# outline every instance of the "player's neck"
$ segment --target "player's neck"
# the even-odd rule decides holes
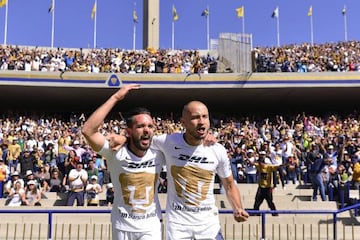
[[[198,146],[202,144],[203,143],[203,139],[199,139],[195,138],[188,134],[184,133],[183,135],[184,141],[188,144],[192,146]]]
[[[143,157],[146,153],[147,150],[142,150],[137,148],[132,144],[128,144],[128,146],[127,146],[130,152],[131,152],[138,157]]]

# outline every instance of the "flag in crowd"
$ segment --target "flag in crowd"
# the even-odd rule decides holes
[[[91,19],[94,19],[97,9],[97,6],[95,5],[97,5],[95,1],[91,12]]]
[[[207,7],[204,11],[203,9],[203,13],[202,11],[201,16],[203,16],[207,17],[209,15],[209,11]]]
[[[311,5],[308,11],[307,15],[310,17],[312,16],[313,12],[312,6]]]
[[[54,10],[54,6],[52,1],[48,9],[48,13],[52,13]]]
[[[7,0],[0,0],[0,8],[7,4]]]
[[[273,12],[271,16],[273,18],[278,18],[279,16],[279,7],[276,7]]]
[[[136,10],[134,10],[133,13],[133,21],[134,23],[138,23],[138,18]]]
[[[237,8],[236,9],[238,19],[239,18],[245,17],[244,16],[244,6],[241,7]]]
[[[178,20],[179,16],[178,17],[177,11],[174,5],[173,4],[172,10],[173,20],[174,22]]]

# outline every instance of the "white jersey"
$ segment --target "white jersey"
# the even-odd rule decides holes
[[[167,222],[171,222],[189,225],[201,225],[213,222],[219,222],[218,213],[218,209],[215,204],[215,200],[213,191],[214,187],[214,180],[216,172],[222,178],[230,177],[232,173],[229,160],[225,148],[221,145],[217,143],[210,146],[191,146],[186,143],[181,133],[157,136],[153,138],[152,147],[161,150],[165,155],[167,167],[168,188],[166,212]]]
[[[161,209],[158,198],[157,191],[157,186],[159,174],[164,164],[164,156],[161,152],[150,149],[147,151],[144,157],[138,157],[131,152],[127,147],[122,147],[119,151],[115,152],[109,148],[109,142],[105,141],[103,148],[98,153],[106,158],[115,192],[111,218],[112,223],[115,228],[122,231],[137,232],[149,231],[157,227],[160,229]]]

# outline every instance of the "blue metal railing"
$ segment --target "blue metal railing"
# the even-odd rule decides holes
[[[336,210],[275,210],[277,211],[269,210],[247,210],[250,215],[261,215],[261,238],[265,239],[266,234],[265,230],[266,222],[266,215],[269,214],[333,214],[333,239],[337,240],[337,215],[344,212],[360,208],[360,203],[356,203],[356,204]],[[93,214],[107,213],[111,213],[111,210],[107,209],[78,209],[74,210],[70,209],[67,210],[65,209],[43,210],[25,209],[0,209],[0,214],[48,214],[48,239],[52,239],[52,214],[88,214],[95,213]],[[222,214],[233,214],[232,210],[220,210],[219,213]],[[165,213],[164,209],[162,212]]]

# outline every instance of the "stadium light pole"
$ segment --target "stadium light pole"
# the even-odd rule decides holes
[[[55,47],[54,46],[54,30],[55,14],[55,0],[52,0],[52,10],[51,8],[52,14],[52,23],[51,28],[52,26],[51,31],[51,48]]]
[[[5,23],[4,30],[4,44],[6,47],[7,41],[7,36],[8,20],[8,5],[9,1],[6,1],[5,6],[5,21],[4,25]]]
[[[344,35],[345,43],[348,39],[347,26],[347,16],[346,11],[346,7],[345,5],[342,11],[342,13],[344,20]]]

